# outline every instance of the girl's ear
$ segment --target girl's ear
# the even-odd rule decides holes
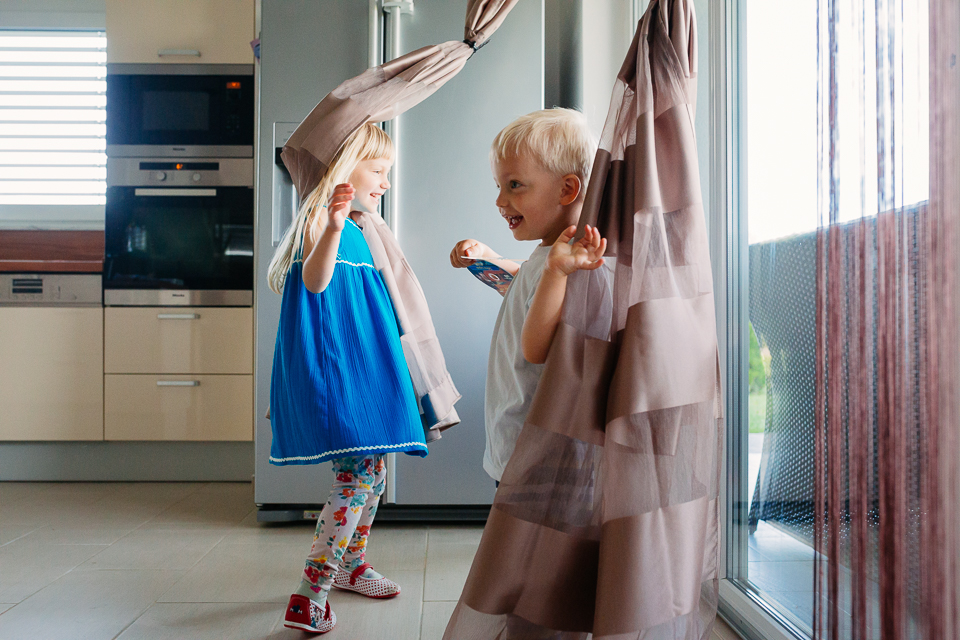
[[[563,207],[569,205],[576,201],[580,194],[582,189],[582,184],[580,178],[574,174],[568,174],[562,177],[563,182],[560,203]]]

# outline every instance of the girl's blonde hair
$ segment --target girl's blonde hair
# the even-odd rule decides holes
[[[394,146],[390,137],[379,127],[371,123],[367,123],[350,136],[335,156],[330,166],[318,185],[302,202],[295,219],[285,233],[270,263],[268,273],[268,282],[271,289],[278,294],[282,294],[287,275],[303,242],[304,235],[317,215],[326,215],[322,210],[337,185],[347,182],[360,161],[384,158],[392,160],[394,156]]]

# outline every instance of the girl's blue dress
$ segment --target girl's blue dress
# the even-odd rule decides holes
[[[341,236],[333,277],[322,294],[311,293],[302,282],[302,256],[297,256],[286,278],[274,357],[270,401],[273,438],[269,462],[278,465],[319,463],[330,459],[399,451],[424,457],[428,453],[415,394],[400,342],[400,330],[392,302],[359,227],[348,217]]]

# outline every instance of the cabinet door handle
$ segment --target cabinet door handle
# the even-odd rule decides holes
[[[182,56],[201,57],[201,52],[198,50],[176,49],[160,49],[158,52],[158,57],[171,56]]]
[[[157,381],[157,387],[196,387],[200,386],[200,381],[179,381],[165,380]]]
[[[157,315],[158,319],[177,319],[190,320],[199,319],[201,315],[194,313],[161,313]]]

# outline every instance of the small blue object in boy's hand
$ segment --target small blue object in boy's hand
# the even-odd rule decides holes
[[[486,260],[476,260],[466,268],[482,282],[498,291],[502,295],[504,296],[514,277],[510,273],[498,266]]]

